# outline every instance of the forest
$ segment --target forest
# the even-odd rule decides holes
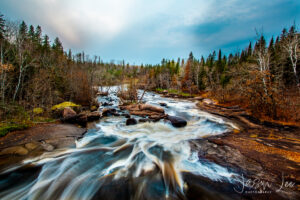
[[[0,53],[1,57],[0,76],[0,111],[1,125],[9,130],[15,130],[9,128],[27,126],[37,122],[50,121],[51,106],[66,101],[70,101],[85,106],[92,106],[95,100],[95,93],[94,86],[100,86],[130,83],[136,88],[142,88],[159,92],[165,91],[186,97],[200,95],[211,98],[222,105],[240,105],[256,117],[265,119],[297,124],[300,120],[300,114],[299,53],[300,34],[294,24],[288,29],[284,28],[281,34],[267,42],[263,33],[256,33],[257,38],[255,43],[251,43],[241,51],[229,54],[223,53],[221,49],[213,52],[207,57],[201,56],[198,60],[191,51],[187,60],[178,58],[178,61],[163,59],[159,65],[148,65],[134,66],[127,64],[123,61],[116,64],[114,62],[104,63],[99,56],[90,57],[83,52],[74,54],[69,50],[65,50],[59,38],[51,42],[47,34],[43,34],[40,26],[27,25],[24,21],[20,23],[8,21],[1,14],[0,19]],[[36,117],[36,110],[43,110],[43,117]]]
[[[196,59],[192,52],[186,61],[178,59],[178,61],[163,60],[161,65],[153,66],[149,66],[144,69],[143,75],[147,77],[148,82],[144,83],[153,89],[164,89],[184,92],[186,96],[196,94],[205,94],[214,99],[219,103],[226,105],[240,105],[249,110],[255,116],[272,120],[277,120],[287,122],[294,122],[299,123],[300,117],[300,108],[299,61],[299,50],[300,36],[294,24],[288,29],[284,28],[281,34],[274,39],[274,37],[267,41],[262,33],[257,33],[257,38],[254,44],[250,43],[246,48],[239,52],[226,56],[221,49],[218,52],[214,51],[206,58]]]

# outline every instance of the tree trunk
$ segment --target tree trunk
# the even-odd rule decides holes
[[[15,101],[16,96],[18,92],[21,82],[23,69],[22,65],[21,64],[19,74],[18,83],[16,87],[15,92],[13,97],[13,101]]]

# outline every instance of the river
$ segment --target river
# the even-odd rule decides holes
[[[102,199],[114,199],[118,200],[129,199],[195,199],[198,194],[207,199],[216,199],[229,198],[230,194],[217,195],[205,187],[206,183],[212,185],[233,185],[237,176],[232,170],[199,158],[197,149],[191,148],[190,141],[224,133],[233,129],[234,125],[219,118],[199,110],[193,101],[166,98],[151,92],[146,92],[143,99],[148,104],[159,106],[162,102],[168,104],[164,109],[167,114],[183,118],[188,121],[187,127],[176,128],[166,121],[140,123],[132,126],[125,126],[126,118],[112,116],[103,118],[87,131],[84,137],[76,142],[76,146],[45,153],[33,159],[23,161],[23,165],[4,172],[6,179],[0,181],[0,199],[6,200],[19,199],[59,199],[63,200]],[[116,95],[117,87],[111,87],[109,97],[97,97],[100,102],[113,102],[112,108],[118,108],[118,99]],[[198,180],[201,184],[197,189],[193,189]]]

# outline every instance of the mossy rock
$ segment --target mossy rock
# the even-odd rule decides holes
[[[74,109],[75,108],[80,108],[81,106],[76,104],[72,102],[64,102],[53,106],[51,109],[52,110],[62,110],[67,107],[70,107]]]
[[[90,107],[90,109],[93,113],[93,111],[97,111],[98,109],[98,107],[94,105]]]
[[[35,115],[39,115],[43,113],[44,112],[43,108],[35,108],[34,107],[33,112]]]
[[[64,109],[64,108],[68,107],[73,109],[76,113],[80,113],[82,108],[81,105],[76,104],[72,102],[63,102],[63,103],[55,105],[51,108],[52,112],[52,117],[55,118],[60,118],[62,117],[62,113]]]

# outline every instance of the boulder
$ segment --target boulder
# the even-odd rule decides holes
[[[152,120],[150,119],[142,118],[144,119],[139,119],[139,122],[142,123],[148,122],[152,122]]]
[[[194,97],[194,100],[201,101],[204,99],[203,97],[199,96],[198,97]]]
[[[82,113],[78,114],[74,116],[63,118],[59,119],[62,120],[60,121],[64,123],[77,124],[81,126],[86,127],[88,120],[87,115],[85,113]]]
[[[102,116],[111,116],[116,114],[116,109],[112,108],[104,108],[102,111]]]
[[[137,120],[133,118],[129,118],[126,120],[126,124],[127,126],[132,125],[136,125],[137,124]]]
[[[93,112],[98,110],[99,106],[94,105],[90,107],[90,111]]]
[[[21,146],[13,146],[15,147],[11,147],[3,149],[0,153],[0,157],[2,155],[15,155],[24,156],[28,154],[28,150],[25,148]]]
[[[179,117],[173,116],[169,116],[168,114],[167,119],[168,120],[169,120],[174,127],[178,128],[183,127],[187,125],[187,121]]]
[[[111,103],[103,102],[105,103],[101,104],[103,107],[110,106],[114,105]]]
[[[164,113],[164,109],[162,108],[157,107],[147,104],[141,104],[140,106],[139,104],[139,109],[142,110],[147,110],[160,113]]]
[[[76,112],[71,108],[69,107],[67,107],[63,109],[63,113],[62,114],[63,118],[66,118],[76,116]]]
[[[99,120],[101,117],[101,113],[97,111],[93,112],[89,112],[85,115],[87,115],[87,119],[90,123],[92,121]]]
[[[126,118],[130,118],[130,115],[126,113],[124,113],[122,114],[120,115],[123,116]]]
[[[31,150],[29,151],[36,149],[38,147],[38,143],[31,142],[26,144],[25,145],[26,149]]]
[[[125,109],[129,111],[130,115],[135,115],[144,117],[148,117],[151,119],[155,119],[153,120],[157,121],[165,117],[164,110],[163,108],[157,107],[151,105],[145,104],[130,104],[132,105],[122,106],[121,105],[120,109],[123,110]]]
[[[215,102],[213,100],[209,99],[203,99],[202,102],[209,105],[215,104]]]
[[[160,106],[166,107],[168,105],[166,103],[162,102],[158,104],[160,104]]]
[[[108,92],[103,92],[99,91],[97,94],[97,95],[102,96],[108,96]]]

